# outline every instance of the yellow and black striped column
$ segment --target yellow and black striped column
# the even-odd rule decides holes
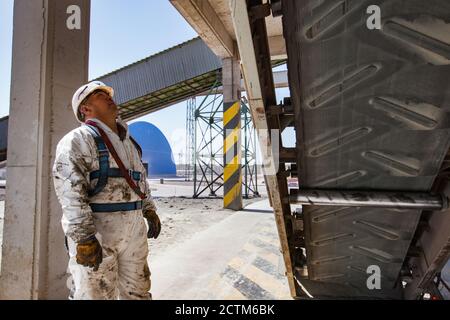
[[[241,152],[241,124],[240,101],[224,103],[224,110],[223,125],[225,133],[224,142],[224,208],[235,210],[242,210],[242,187]]]

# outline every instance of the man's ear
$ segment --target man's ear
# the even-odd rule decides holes
[[[85,104],[81,104],[83,105],[80,105],[79,109],[80,113],[86,115],[86,113],[91,111],[89,106]]]

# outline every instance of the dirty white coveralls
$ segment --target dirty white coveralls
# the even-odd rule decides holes
[[[118,212],[92,212],[89,203],[111,203],[140,201],[139,197],[129,186],[124,178],[108,178],[108,182],[102,192],[88,198],[88,189],[93,189],[98,180],[89,181],[89,173],[99,169],[97,147],[93,137],[84,123],[64,136],[57,146],[56,155],[53,171],[55,189],[63,210],[62,226],[67,239],[70,257],[68,269],[72,276],[71,299],[151,299],[150,288],[150,273],[147,262],[148,251],[147,228],[141,210]],[[106,125],[99,120],[92,119],[105,131],[126,168],[141,172],[142,177],[138,184],[140,188],[148,197],[144,199],[142,208],[156,210],[146,178],[145,170],[136,147],[130,140],[127,125],[119,119],[118,123],[127,131],[123,140]],[[102,247],[103,259],[98,271],[94,272],[91,268],[76,263],[76,243],[95,234]],[[109,162],[111,168],[117,168],[118,166],[110,153]]]

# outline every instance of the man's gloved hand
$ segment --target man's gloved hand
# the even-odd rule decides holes
[[[77,263],[82,265],[86,267],[92,267],[94,271],[98,271],[99,267],[102,262],[102,248],[100,244],[95,236],[90,238],[77,244],[77,250],[76,259]]]
[[[156,239],[159,235],[161,230],[161,225],[160,220],[158,216],[154,210],[145,210],[143,213],[144,218],[146,219],[148,223],[149,229],[147,233],[147,238],[152,238]]]

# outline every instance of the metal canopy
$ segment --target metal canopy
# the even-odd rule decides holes
[[[97,79],[114,88],[115,92],[115,100],[119,107],[119,113],[123,120],[131,120],[170,106],[194,96],[204,94],[214,85],[221,86],[222,74],[222,60],[216,56],[200,38],[195,38],[112,72]],[[278,72],[276,86],[284,88],[287,84],[286,72]],[[273,68],[286,63],[285,58],[272,61]]]
[[[103,76],[97,79],[113,87],[116,93],[115,100],[119,107],[119,113],[124,120],[130,120],[184,100],[194,95],[199,94],[207,90],[214,84],[220,73],[222,62],[205,44],[199,37],[188,41]]]

